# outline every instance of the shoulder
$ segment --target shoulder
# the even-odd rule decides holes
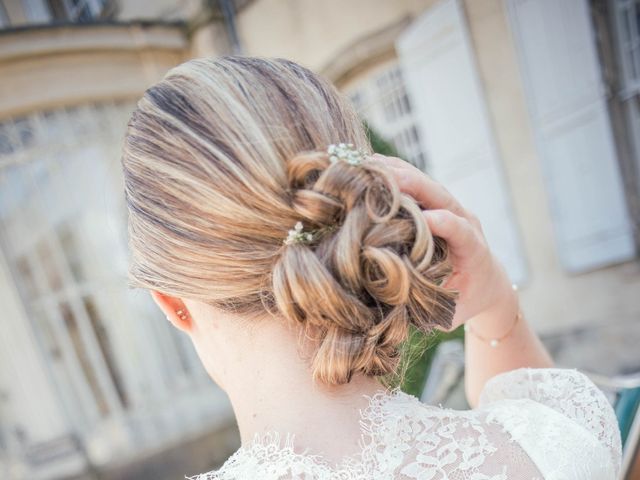
[[[375,426],[371,438],[371,448],[367,449],[375,456],[369,463],[387,466],[396,477],[411,479],[430,478],[438,472],[445,478],[468,478],[469,472],[475,472],[474,478],[488,478],[505,480],[511,472],[517,472],[530,478],[537,478],[538,471],[517,442],[513,442],[503,426],[490,421],[488,412],[479,409],[469,410],[456,410],[422,403],[417,397],[399,391],[393,396],[385,399],[379,404],[373,402],[373,408],[368,417],[369,423]]]
[[[584,446],[592,444],[591,453],[603,452],[612,468],[617,472],[621,462],[621,440],[617,419],[612,406],[602,391],[583,373],[575,369],[547,368],[543,369],[521,368],[497,375],[487,382],[480,397],[479,409],[489,412],[489,418],[503,424],[518,436],[517,432],[521,431],[530,439],[534,432],[547,439],[551,433],[557,433],[558,437],[555,443],[558,448],[574,439],[581,438]]]
[[[490,379],[486,384],[480,396],[479,408],[485,408],[504,400],[530,400],[555,410],[573,421],[578,422],[597,437],[614,444],[619,433],[616,428],[617,422],[613,407],[604,394],[585,374],[575,369],[547,368],[540,369],[522,368],[500,374]]]
[[[520,368],[499,374],[487,381],[481,395],[480,404],[487,404],[503,398],[526,398],[563,399],[572,398],[582,400],[588,399],[594,401],[608,403],[602,393],[585,374],[575,369],[551,368]]]

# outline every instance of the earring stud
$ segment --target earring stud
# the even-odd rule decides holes
[[[187,319],[187,315],[185,311],[181,309],[180,309],[176,311],[176,313],[181,320],[185,320]]]

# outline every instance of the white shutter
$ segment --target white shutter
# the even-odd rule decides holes
[[[463,205],[479,217],[492,250],[505,266],[513,282],[523,283],[528,275],[499,159],[497,154],[484,100],[470,46],[465,20],[457,0],[446,0],[433,7],[420,17],[401,35],[396,45],[410,95],[428,154],[431,174],[459,199]]]
[[[596,50],[588,5],[585,0],[506,0],[518,55],[533,127],[551,207],[557,245],[562,263],[568,271],[579,272],[630,259],[634,256],[634,245],[605,97],[605,91]]]

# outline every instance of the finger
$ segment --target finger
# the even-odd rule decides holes
[[[408,164],[408,162],[404,160],[397,157],[390,156],[384,155],[378,153],[374,153],[371,157],[375,162],[380,163],[386,165],[399,167],[405,164]]]
[[[445,187],[432,179],[422,171],[416,167],[401,159],[395,157],[391,157],[375,154],[372,158],[376,161],[381,163],[389,167],[389,171],[393,174],[401,191],[413,197],[423,208],[436,209],[444,209],[449,210],[461,217],[467,217],[467,212],[451,193],[447,191]]]
[[[473,252],[477,246],[478,240],[473,228],[469,221],[464,218],[457,215],[448,210],[440,209],[442,210],[430,210],[422,211],[433,235],[443,238],[447,243],[453,254],[463,256]]]

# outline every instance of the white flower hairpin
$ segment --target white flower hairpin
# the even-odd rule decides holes
[[[329,158],[332,163],[339,161],[344,161],[351,165],[360,165],[365,157],[366,153],[364,150],[355,148],[355,146],[351,143],[341,143],[328,145],[327,153],[329,154]]]
[[[282,242],[288,245],[298,243],[310,243],[323,235],[335,231],[339,226],[338,222],[309,231],[304,231],[302,222],[298,221],[293,229],[288,231],[288,237]]]
[[[296,243],[302,243],[309,242],[313,240],[313,234],[310,232],[303,232],[303,225],[301,221],[298,221],[293,229],[288,230],[288,237],[284,241],[285,244],[288,245]]]

